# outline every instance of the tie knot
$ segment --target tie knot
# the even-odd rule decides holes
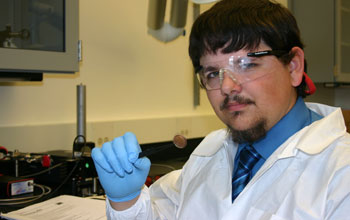
[[[244,167],[248,170],[251,170],[261,157],[257,151],[250,145],[248,145],[244,147],[240,153],[239,160],[239,161],[243,167]]]

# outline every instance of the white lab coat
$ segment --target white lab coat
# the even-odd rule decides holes
[[[233,160],[238,145],[232,142],[225,129],[216,131],[208,135],[194,151],[182,170],[174,171],[162,177],[148,189],[144,188],[139,199],[134,206],[124,211],[114,211],[107,200],[107,215],[109,219],[141,219],[222,220],[268,220],[280,220],[291,219],[296,220],[329,219],[338,220],[350,218],[350,136],[347,132],[340,109],[318,104],[307,103],[308,107],[325,117],[304,128],[291,137],[272,154],[232,204],[231,199],[231,184],[233,165]]]

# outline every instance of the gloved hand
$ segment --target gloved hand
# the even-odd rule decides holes
[[[115,202],[122,202],[131,200],[135,198],[139,195],[149,173],[151,163],[149,159],[145,157],[141,158],[137,158],[141,149],[137,141],[136,137],[133,133],[127,132],[123,136],[115,138],[113,141],[104,143],[102,148],[93,148],[91,156],[92,156],[99,178],[101,184],[108,198]]]

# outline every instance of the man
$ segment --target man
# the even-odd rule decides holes
[[[162,177],[149,188],[143,186],[150,167],[150,161],[146,158],[137,159],[140,148],[134,135],[129,133],[103,145],[102,149],[96,148],[92,153],[100,179],[107,196],[107,214],[109,218],[120,219],[268,219],[349,219],[348,210],[350,203],[350,136],[346,130],[340,109],[318,104],[305,104],[302,98],[314,90],[312,82],[304,72],[304,52],[297,25],[294,18],[288,10],[279,4],[264,0],[222,0],[196,20],[191,31],[189,53],[200,81],[217,116],[227,125],[227,129],[211,132],[194,151],[182,170],[174,171]]]

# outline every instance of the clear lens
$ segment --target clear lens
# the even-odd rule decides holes
[[[213,63],[206,64],[198,74],[202,85],[205,89],[210,90],[220,89],[223,81],[226,75],[231,78],[236,84],[242,84],[254,80],[263,76],[268,72],[268,68],[266,62],[264,63],[260,57],[235,56],[231,56],[228,60],[224,61],[220,61]]]

